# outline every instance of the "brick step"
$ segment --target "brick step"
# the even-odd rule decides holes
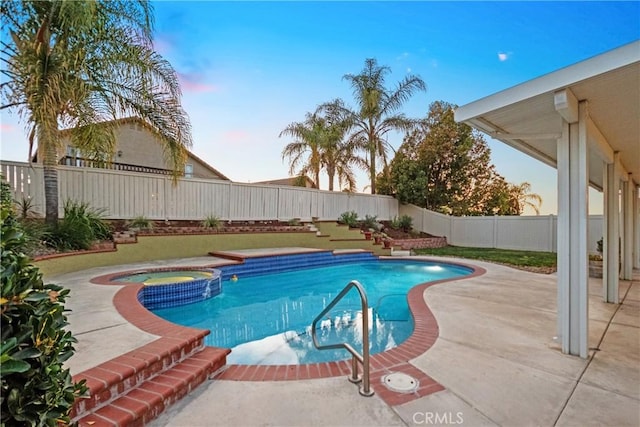
[[[162,337],[152,342],[99,365],[74,376],[74,383],[84,379],[89,390],[89,397],[76,400],[72,413],[74,417],[81,417],[105,405],[151,378],[171,368],[204,348],[204,337],[209,331],[201,331],[183,339],[171,337]]]
[[[147,379],[102,407],[94,408],[94,412],[82,416],[76,420],[79,426],[90,426],[94,427],[111,426],[121,427],[126,426],[143,426],[155,418],[165,409],[186,395],[223,367],[226,363],[226,356],[229,350],[210,347],[205,348],[181,361],[170,368]]]

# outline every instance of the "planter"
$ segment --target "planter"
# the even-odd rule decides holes
[[[382,237],[380,236],[373,236],[374,240],[374,244],[377,245],[381,244],[382,240]]]
[[[596,278],[602,278],[603,276],[603,261],[601,260],[589,260],[589,277]]]
[[[371,240],[372,238],[372,232],[368,231],[364,231],[365,239],[367,240]]]
[[[390,249],[392,246],[392,240],[388,239],[384,239],[382,242],[383,244],[383,248],[388,249]]]

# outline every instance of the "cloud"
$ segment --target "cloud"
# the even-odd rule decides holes
[[[404,52],[395,59],[397,60],[402,60],[407,59],[410,55],[410,53],[408,52]]]
[[[184,92],[198,93],[219,92],[219,87],[204,81],[204,77],[198,74],[188,73],[178,73],[178,77],[181,87]]]
[[[499,51],[498,56],[499,61],[503,62],[509,59],[510,55],[510,53],[500,52]]]
[[[11,124],[4,123],[0,123],[0,131],[3,132],[13,132],[17,130],[16,126],[15,126]]]

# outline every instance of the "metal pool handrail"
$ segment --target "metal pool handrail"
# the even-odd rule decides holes
[[[314,345],[318,350],[345,348],[352,356],[352,373],[348,380],[353,383],[358,383],[362,381],[362,386],[359,390],[360,394],[364,396],[371,396],[375,393],[370,387],[369,340],[369,333],[368,324],[369,320],[367,296],[361,284],[357,281],[353,279],[314,320],[312,324],[312,337]],[[361,298],[362,311],[363,355],[359,354],[352,346],[347,343],[341,343],[322,345],[318,342],[316,332],[316,325],[354,286],[357,290]],[[362,364],[363,368],[363,375],[359,378],[358,371],[358,362]]]

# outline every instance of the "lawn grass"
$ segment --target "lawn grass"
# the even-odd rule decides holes
[[[455,246],[448,246],[441,248],[436,248],[416,249],[415,253],[421,255],[434,255],[458,257],[492,262],[509,265],[517,267],[542,267],[555,268],[557,262],[556,253],[548,252],[526,251],[486,248],[459,247]]]

